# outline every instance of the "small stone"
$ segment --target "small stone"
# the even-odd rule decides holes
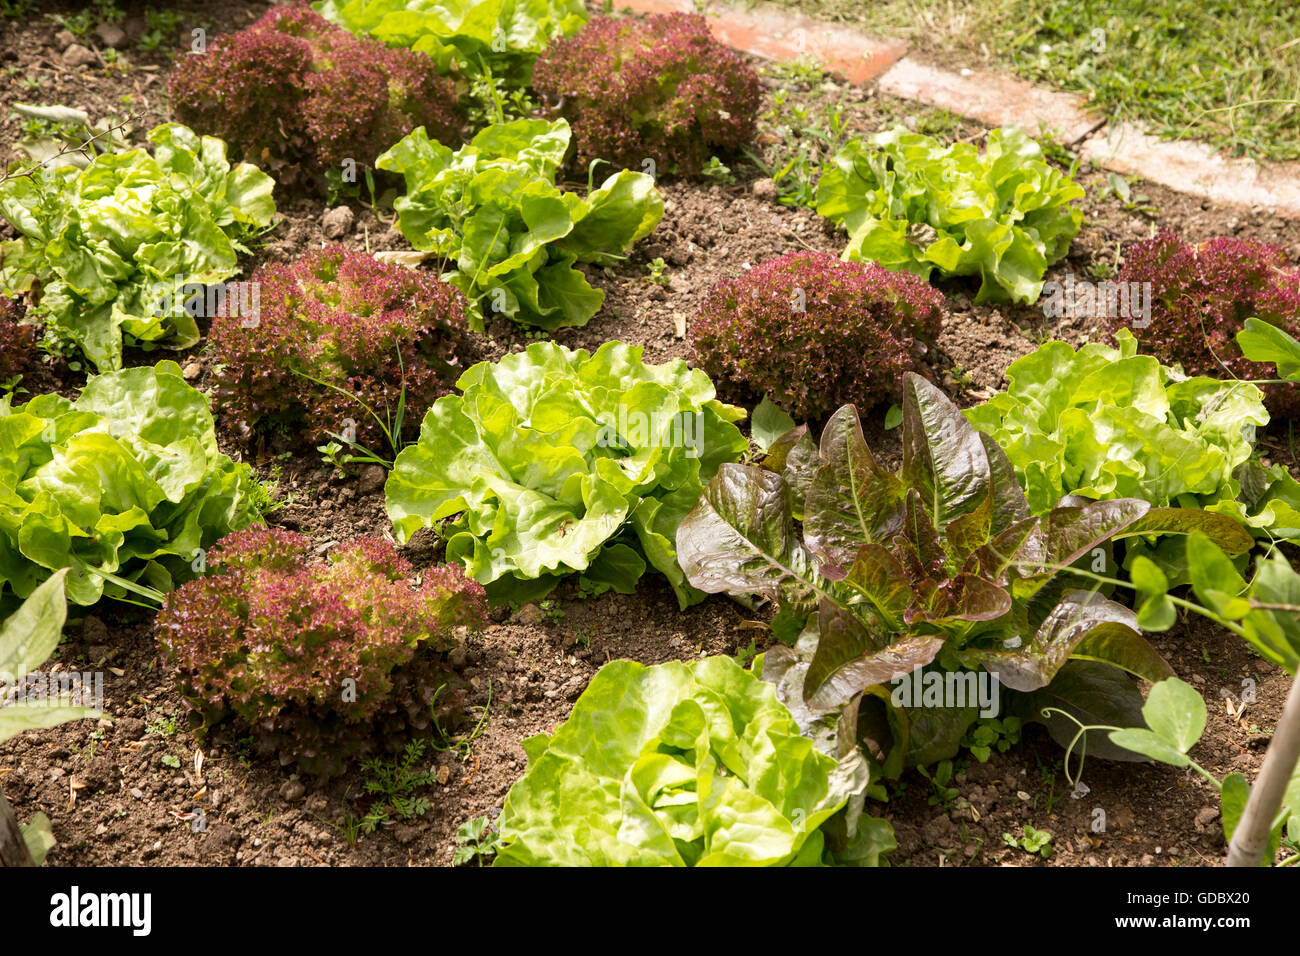
[[[402,845],[406,845],[415,841],[420,836],[421,828],[415,825],[403,824],[395,827],[393,833],[395,840]]]
[[[93,615],[88,615],[82,622],[82,636],[84,641],[93,645],[108,645],[108,629],[102,620]]]
[[[64,29],[57,32],[55,36],[55,44],[62,52],[77,42],[77,36],[69,30]]]
[[[1017,798],[1024,802],[1028,802],[1032,800],[1031,795],[1025,791],[1019,789],[1016,793]]]
[[[353,211],[348,206],[338,206],[326,212],[322,220],[323,233],[327,239],[341,239],[351,232],[355,217]]]
[[[689,291],[689,286],[683,278],[679,277],[673,277],[669,283],[669,290],[676,294],[683,294]]]
[[[328,808],[328,798],[322,793],[313,793],[306,800],[304,807],[308,812],[319,815],[323,815]]]
[[[1220,814],[1219,808],[1211,807],[1206,807],[1199,810],[1195,817],[1195,826],[1199,829],[1205,829],[1211,826]]]
[[[188,381],[192,381],[198,378],[202,372],[202,367],[198,361],[191,361],[183,368],[183,377]]]
[[[922,827],[922,837],[927,843],[941,846],[946,845],[949,838],[956,828],[950,819],[944,815],[932,819]]]
[[[145,722],[139,718],[127,717],[117,719],[114,734],[124,740],[138,740],[145,732]]]
[[[304,797],[306,793],[306,787],[301,781],[295,780],[288,780],[280,788],[279,793],[282,799],[288,802],[296,802]]]
[[[96,64],[100,61],[94,52],[81,44],[73,43],[65,49],[62,55],[63,64],[70,68]]]
[[[143,800],[144,796],[143,791],[139,788],[131,788],[129,792],[131,796],[138,800]]]
[[[692,262],[694,258],[694,251],[688,244],[677,244],[668,250],[666,257],[667,262],[671,265],[677,267],[686,266]]]
[[[541,609],[535,604],[530,603],[521,608],[515,616],[516,623],[528,625],[539,624],[543,619],[543,615]]]
[[[763,201],[775,201],[778,196],[778,188],[776,182],[770,178],[764,178],[755,181],[751,187],[751,191],[755,199]]]
[[[115,24],[105,23],[99,23],[95,31],[101,42],[105,47],[117,48],[123,46],[126,41],[126,32]]]
[[[382,492],[388,474],[382,466],[372,464],[365,466],[361,469],[356,491],[362,497]]]

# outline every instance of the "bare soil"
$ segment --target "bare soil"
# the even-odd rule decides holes
[[[566,584],[547,605],[503,612],[467,652],[463,672],[472,682],[471,710],[483,720],[448,751],[431,754],[440,782],[424,791],[433,808],[421,817],[355,832],[371,802],[358,769],[321,787],[252,757],[246,744],[221,736],[196,740],[173,681],[156,660],[149,613],[106,603],[71,624],[54,660],[59,668],[106,670],[105,718],[22,735],[0,747],[0,784],[22,820],[41,810],[51,818],[59,845],[49,856],[50,865],[449,865],[459,824],[495,812],[526,766],[521,740],[560,724],[600,664],[620,657],[651,663],[765,647],[768,632],[761,616],[719,596],[681,613],[665,583],[649,575],[635,594],[582,599]],[[1088,761],[1082,773],[1089,792],[1076,800],[1065,780],[1061,751],[1039,728],[1028,728],[1023,745],[982,764],[967,760],[954,779],[960,798],[936,804],[927,780],[912,773],[877,812],[891,819],[899,842],[893,865],[1209,865],[1224,852],[1215,792],[1195,775],[1165,767]],[[644,345],[650,362],[689,357],[685,334],[700,296],[715,282],[796,247],[839,252],[843,240],[814,213],[777,204],[757,168],[736,159],[734,184],[663,184],[668,209],[657,231],[616,270],[591,270],[591,281],[608,294],[603,309],[586,327],[556,334],[562,345],[591,349],[612,338]],[[1256,772],[1288,687],[1287,677],[1225,631],[1191,620],[1154,640],[1180,675],[1197,686],[1210,704],[1209,727],[1193,756],[1216,775]],[[143,108],[136,135],[169,118],[165,86],[169,57],[126,48],[116,64],[66,68],[58,25],[36,15],[18,22],[0,21],[1,112],[17,101],[78,106],[97,116]],[[1232,234],[1279,243],[1300,261],[1300,224],[1261,211],[1220,206],[1141,182],[1135,187],[1157,211],[1142,214],[1103,194],[1104,174],[1085,168],[1076,177],[1088,190],[1083,231],[1049,278],[1116,263],[1121,245],[1167,228],[1195,241]],[[974,285],[944,282],[950,313],[934,359],[935,376],[962,405],[977,402],[1002,385],[1006,366],[1049,337],[1080,343],[1098,331],[1083,322],[1045,319],[1039,308],[973,305]],[[268,520],[310,535],[322,550],[363,535],[386,535],[381,471],[336,475],[312,451],[242,447],[223,434],[224,449],[276,482],[287,503]],[[943,126],[952,138],[977,136],[982,128],[861,89],[819,79],[801,82],[784,74],[764,81],[810,111],[841,104],[855,133],[869,133],[901,120]],[[287,259],[323,242],[321,200],[298,199],[280,203],[283,220],[245,270],[265,259]],[[191,23],[208,23],[209,35],[246,26],[267,4],[231,2],[172,4]],[[372,251],[409,248],[386,215],[356,204],[357,222],[344,244]],[[1055,853],[1047,861],[1004,844],[1003,833],[1020,834],[1025,823],[1053,832]],[[482,344],[482,358],[495,358],[530,341],[521,331],[498,322]],[[80,380],[65,368],[52,366],[31,384],[73,393]],[[436,539],[418,535],[406,552],[419,567],[440,559]],[[786,137],[779,115],[765,121],[762,152],[769,163]],[[1257,681],[1257,702],[1229,714],[1225,696],[1240,697],[1243,678]],[[897,435],[868,421],[868,439],[887,455],[897,452]],[[178,358],[200,387],[208,370],[201,347]],[[0,126],[0,161],[16,159],[17,122]],[[1274,427],[1263,441],[1279,460],[1290,461],[1286,430]],[[650,281],[649,262],[664,259],[666,283]],[[1098,808],[1105,813],[1105,832],[1093,832]]]

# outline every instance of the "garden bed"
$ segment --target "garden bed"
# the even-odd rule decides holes
[[[52,865],[450,865],[460,824],[495,812],[525,767],[523,739],[561,724],[599,665],[621,657],[651,664],[765,648],[765,618],[720,595],[682,612],[663,579],[649,574],[632,594],[582,598],[568,581],[547,601],[510,615],[501,611],[465,655],[471,709],[483,722],[430,757],[438,782],[420,789],[432,806],[424,816],[357,834],[370,804],[359,768],[319,788],[251,755],[245,743],[225,737],[196,742],[173,680],[157,663],[149,613],[106,601],[70,625],[55,659],[68,670],[105,669],[105,711],[113,721],[79,722],[19,736],[0,749],[0,784],[22,820],[44,811],[58,840]],[[1223,857],[1217,794],[1194,774],[1166,767],[1088,761],[1085,795],[1071,796],[1057,747],[1040,728],[1030,728],[1021,747],[968,766],[953,777],[959,798],[932,803],[930,785],[915,773],[879,812],[893,824],[899,842],[892,865],[1045,865],[1038,857],[1003,843],[1027,823],[1055,834],[1050,865],[1214,865]],[[584,270],[607,299],[590,324],[552,336],[566,347],[592,350],[609,339],[642,345],[650,363],[689,357],[684,331],[706,290],[765,259],[800,248],[839,253],[844,241],[826,219],[775,202],[775,186],[750,164],[734,163],[734,183],[663,185],[666,212],[656,231],[617,268]],[[1154,638],[1153,644],[1211,705],[1197,760],[1215,775],[1257,771],[1290,681],[1227,632],[1193,618]],[[1256,211],[1220,206],[1138,181],[1131,188],[1153,212],[1132,209],[1106,188],[1106,175],[1085,168],[1075,177],[1086,190],[1083,230],[1047,278],[1115,263],[1120,246],[1168,229],[1193,242],[1227,235],[1279,243],[1300,261],[1300,223]],[[129,51],[130,69],[64,66],[55,24],[35,17],[4,25],[0,65],[39,84],[0,88],[0,113],[19,100],[77,106],[97,116],[143,107],[137,132],[169,119],[164,56]],[[1041,306],[973,305],[975,284],[941,282],[950,311],[932,363],[936,379],[963,408],[1003,386],[1006,366],[1050,337],[1080,344],[1098,331],[1085,320],[1045,319]],[[287,502],[268,522],[308,535],[320,552],[357,537],[392,533],[384,510],[383,473],[372,466],[341,477],[311,450],[268,446],[250,462]],[[759,138],[767,162],[796,137],[799,126],[839,107],[854,134],[869,134],[901,120],[945,139],[974,139],[984,130],[958,119],[813,75],[755,62],[763,70],[767,112]],[[323,243],[324,202],[280,203],[282,222],[244,266],[245,276],[262,261],[289,260]],[[410,248],[388,220],[355,203],[356,222],[342,244],[370,252]],[[266,4],[225,2],[174,8],[208,23],[211,36],[246,26]],[[528,345],[530,337],[501,319],[491,323],[475,358],[494,359]],[[1232,717],[1220,703],[1221,693],[1239,693],[1243,677],[1258,681],[1258,701]],[[201,345],[178,357],[188,379],[202,388],[213,368]],[[442,559],[437,538],[421,533],[402,552],[418,567]],[[863,422],[871,448],[898,455],[898,434],[869,419]],[[1262,441],[1267,454],[1297,470],[1286,435],[1273,431]],[[56,368],[41,386],[74,395],[80,377]],[[0,156],[11,160],[18,127],[12,121],[0,131]],[[1105,833],[1091,830],[1097,807],[1105,810]],[[751,406],[757,397],[723,392],[721,397]],[[135,353],[126,364],[151,364],[158,356]],[[650,273],[656,258],[667,264],[657,282]]]

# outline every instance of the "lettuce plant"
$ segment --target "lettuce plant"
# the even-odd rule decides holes
[[[439,398],[423,420],[419,441],[399,454],[386,486],[386,507],[400,542],[422,527],[438,527],[447,540],[447,561],[459,563],[497,599],[520,603],[546,594],[567,574],[581,571],[589,587],[631,593],[648,563],[667,577],[683,607],[703,597],[686,585],[672,544],[678,521],[694,506],[702,488],[723,462],[737,460],[748,446],[734,422],[744,417],[743,410],[718,402],[708,376],[678,360],[657,366],[642,364],[642,347],[611,341],[592,354],[543,341],[493,363],[480,363],[467,370],[455,384],[462,394]]]
[[[1291,335],[1300,335],[1300,271],[1290,266],[1286,252],[1279,247],[1251,240],[1219,238],[1198,244],[1188,243],[1167,232],[1130,246],[1125,249],[1125,263],[1117,280],[1121,282],[1152,283],[1152,309],[1149,326],[1141,332],[1149,352],[1168,363],[1178,363],[1188,374],[1222,376],[1225,368],[1234,376],[1244,379],[1269,379],[1268,367],[1244,358],[1232,341],[1249,317],[1271,325]],[[1293,417],[1300,412],[1300,395],[1292,385],[1265,385],[1266,401],[1278,417]],[[1113,330],[1126,325],[1128,320],[1115,318]]]
[[[1267,469],[1254,458],[1254,430],[1270,421],[1259,389],[1249,383],[1187,376],[1147,355],[1137,355],[1138,343],[1126,328],[1117,332],[1118,350],[1093,342],[1076,351],[1064,342],[1048,342],[1007,369],[1008,389],[965,413],[970,422],[1004,448],[1035,514],[1047,513],[1064,494],[1076,494],[1093,499],[1139,497],[1158,507],[1177,505],[1235,518],[1260,536],[1300,538],[1300,486],[1281,464]],[[1166,570],[1181,579],[1183,542],[1167,538],[1155,555]]]
[[[533,61],[554,37],[571,35],[587,22],[588,14],[582,0],[318,0],[312,7],[328,19],[358,34],[365,34],[394,47],[424,52],[432,57],[440,73],[456,71],[473,75],[486,70],[515,84],[526,84]]]
[[[863,407],[901,398],[904,373],[922,370],[921,353],[938,338],[942,316],[942,296],[917,276],[890,271],[873,263],[845,263],[824,252],[795,252],[761,263],[739,278],[721,281],[706,295],[690,333],[695,364],[715,379],[741,384],[756,395],[765,395],[798,419],[822,419],[846,402],[857,402]]]
[[[97,155],[83,170],[71,165],[49,170],[49,176],[17,176],[0,183],[0,212],[21,236],[0,246],[0,285],[9,295],[26,295],[30,316],[45,322],[47,340],[75,346],[101,371],[121,368],[123,342],[148,349],[160,346],[182,350],[201,338],[195,319],[174,294],[177,283],[217,284],[236,274],[243,241],[269,227],[275,214],[272,179],[252,165],[227,163],[225,143],[172,123],[152,129],[153,156],[143,149]]]
[[[1277,327],[1256,318],[1249,318],[1244,321],[1243,329],[1234,336],[1245,358],[1250,361],[1275,365],[1276,375],[1284,383],[1293,385],[1300,384],[1300,341]]]
[[[139,367],[92,377],[76,402],[50,393],[13,408],[9,397],[0,400],[0,604],[11,594],[24,599],[55,570],[68,567],[67,598],[72,604],[93,605],[104,595],[121,598],[133,581],[160,591],[170,589],[176,576],[189,577],[204,551],[223,535],[259,520],[255,480],[248,465],[236,464],[218,450],[207,399],[185,381],[176,363],[165,360],[152,368]]]
[[[754,139],[761,88],[758,75],[738,54],[713,39],[704,16],[672,12],[641,19],[600,17],[591,21],[572,38],[555,40],[535,64],[532,86],[549,101],[559,104],[576,129],[578,162],[584,166],[598,159],[641,171],[649,159],[657,172],[696,177],[713,154],[741,150]]]
[[[249,28],[216,39],[205,54],[179,57],[168,87],[178,119],[198,129],[224,138],[238,154],[269,168],[282,185],[310,180],[345,163],[370,164],[378,154],[417,126],[423,126],[440,140],[454,141],[460,128],[455,91],[427,56],[413,51],[391,49],[376,40],[357,37],[299,4],[272,9]]]
[[[796,649],[778,648],[766,656],[764,676],[780,685],[784,701],[810,726],[856,708],[863,694],[890,697],[888,685],[928,666],[947,675],[984,669],[1010,690],[1029,693],[1050,685],[1071,658],[1102,662],[1154,681],[1173,672],[1138,632],[1133,612],[1087,588],[1069,566],[1082,559],[1092,565],[1113,540],[1142,533],[1208,528],[1238,553],[1251,547],[1251,537],[1234,522],[1187,509],[1157,508],[1134,497],[1097,502],[1067,501],[1039,516],[1033,515],[1004,452],[986,435],[976,432],[942,392],[915,374],[908,375],[903,404],[903,461],[899,474],[883,470],[866,447],[855,408],[848,405],[832,415],[816,448],[805,429],[794,430],[776,444],[764,467],[723,464],[677,532],[677,552],[688,582],[703,591],[765,596],[779,604],[774,630],[787,641],[798,635]],[[894,731],[888,761],[926,763],[952,756],[977,711],[956,705],[931,708],[890,704]],[[802,542],[793,529],[794,519],[802,521]]]
[[[1016,128],[1001,128],[990,132],[982,155],[974,144],[960,142],[945,146],[930,137],[898,127],[866,138],[851,140],[833,156],[817,187],[817,212],[846,227],[849,237],[844,258],[878,262],[886,268],[912,272],[928,279],[936,268],[942,276],[979,275],[981,282],[976,301],[1034,302],[1040,296],[1047,267],[1064,257],[1082,222],[1082,211],[1069,203],[1084,196],[1083,189],[1043,160],[1040,146]]]
[[[22,678],[42,665],[58,646],[66,618],[64,583],[67,571],[59,570],[35,589],[16,611],[0,624],[0,745],[26,730],[47,728],[78,719],[100,717],[98,712],[67,700],[24,701],[3,703]],[[49,819],[39,812],[30,823],[20,828],[26,850],[32,862],[39,866],[55,842]],[[9,812],[7,802],[0,791],[0,813]]]
[[[465,695],[443,653],[457,646],[457,628],[479,629],[487,622],[482,588],[448,565],[424,570],[419,585],[411,584],[412,568],[389,543],[362,538],[336,551],[328,562],[313,561],[310,539],[281,529],[251,529],[223,538],[209,556],[212,572],[171,592],[154,626],[161,653],[179,674],[184,695],[204,728],[231,717],[241,731],[252,731],[258,751],[322,777],[340,773],[351,760],[380,748],[401,752],[406,734],[452,720]]]
[[[834,860],[822,828],[867,787],[867,770],[856,748],[840,762],[817,751],[776,696],[774,689],[723,656],[687,663],[673,662],[647,667],[633,661],[613,661],[601,669],[575,705],[569,719],[552,734],[527,739],[528,770],[507,795],[502,816],[496,866],[814,866]],[[888,822],[858,816],[853,839],[855,861],[870,866],[895,845]]]
[[[555,186],[556,172],[570,144],[568,122],[525,119],[488,127],[455,153],[418,128],[378,159],[377,167],[404,175],[407,193],[395,201],[400,231],[416,249],[438,256],[452,266],[442,277],[465,293],[474,308],[471,316],[475,328],[481,330],[483,313],[489,312],[547,330],[585,324],[603,304],[604,293],[591,287],[574,263],[614,264],[637,241],[655,230],[665,207],[651,177],[625,170],[607,178],[598,189],[589,188],[585,199]]]
[[[237,316],[216,317],[212,324],[209,349],[217,364],[213,379],[215,405],[226,420],[245,436],[274,430],[324,442],[328,431],[343,432],[350,418],[359,444],[374,447],[380,436],[371,412],[385,420],[393,419],[399,406],[424,410],[450,389],[466,350],[464,297],[455,289],[427,273],[378,262],[372,257],[336,246],[310,251],[294,264],[261,266],[251,280],[259,285],[259,319],[255,325]]]

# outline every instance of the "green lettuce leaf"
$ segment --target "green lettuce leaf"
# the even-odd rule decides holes
[[[819,866],[827,849],[821,827],[867,788],[865,763],[856,749],[839,761],[818,751],[778,699],[774,688],[723,656],[690,663],[673,662],[648,667],[632,661],[615,661],[603,667],[574,706],[571,716],[550,736],[530,741],[528,771],[505,798],[498,866]],[[893,843],[887,832],[871,826],[871,862]],[[855,819],[857,828],[881,822]]]
[[[568,122],[524,119],[485,128],[455,154],[419,127],[376,160],[377,167],[403,175],[407,194],[395,200],[399,229],[416,249],[441,256],[455,266],[442,277],[462,290],[472,304],[471,323],[481,331],[484,314],[502,315],[518,322],[548,330],[585,324],[599,310],[605,295],[590,285],[575,263],[613,264],[637,241],[651,233],[663,215],[664,203],[650,176],[625,170],[609,177],[585,199],[556,187],[555,176],[571,141]]]
[[[202,552],[222,536],[256,521],[255,480],[248,465],[234,463],[217,449],[212,417],[204,396],[185,382],[177,364],[165,360],[152,368],[140,367],[93,377],[75,403],[56,395],[40,395],[18,408],[0,403],[0,603],[10,592],[23,599],[54,571],[67,568],[67,600],[80,605],[94,605],[105,593],[120,598],[126,591],[96,571],[166,589],[176,577],[188,577]]]
[[[1145,538],[1130,548],[1130,555],[1149,555],[1179,584],[1188,580],[1180,570],[1183,545],[1171,543],[1167,549],[1155,535],[1164,508],[1175,508],[1209,533],[1213,524],[1231,518],[1259,537],[1300,538],[1300,485],[1279,464],[1267,469],[1255,459],[1255,429],[1270,422],[1260,389],[1247,383],[1186,376],[1149,356],[1137,354],[1138,343],[1127,329],[1119,331],[1117,349],[1093,342],[1075,350],[1065,342],[1050,341],[1008,367],[1008,389],[964,413],[973,425],[1003,447],[1034,513],[1043,514],[1069,493],[1091,499],[1142,498],[1153,505]]]
[[[974,144],[961,142],[945,146],[933,138],[898,127],[867,138],[851,140],[832,157],[817,186],[817,212],[846,227],[849,237],[844,259],[878,262],[890,269],[912,272],[927,278],[936,268],[943,275],[979,275],[981,284],[976,301],[1012,301],[1031,304],[1040,297],[1046,268],[1063,257],[1081,225],[1083,211],[1070,203],[1085,196],[1082,188],[1044,161],[1039,145],[1016,128],[1003,128],[990,131],[983,155]]]
[[[708,377],[679,360],[655,367],[641,362],[642,348],[612,341],[591,354],[546,342],[467,370],[456,384],[462,394],[440,398],[424,417],[419,441],[399,454],[386,486],[386,506],[399,540],[454,517],[444,529],[448,560],[457,561],[499,601],[544,593],[568,573],[581,572],[593,583],[628,590],[647,564],[666,575],[683,607],[702,598],[677,567],[675,529],[721,464],[739,458],[748,445],[734,423],[744,412],[716,401]]]
[[[141,149],[99,155],[83,169],[65,165],[48,176],[15,177],[0,183],[0,212],[21,235],[0,246],[0,286],[9,296],[28,295],[32,315],[45,322],[47,339],[77,347],[99,371],[120,369],[124,344],[182,349],[199,342],[199,330],[177,290],[190,283],[195,288],[222,282],[236,274],[243,241],[270,227],[275,214],[272,178],[249,164],[229,165],[224,142],[176,124],[165,124],[149,132],[154,154]]]
[[[453,68],[473,74],[483,62],[498,76],[504,75],[516,82],[527,81],[532,61],[554,37],[572,35],[587,22],[588,14],[582,0],[319,0],[311,5],[317,13],[359,35],[368,35],[390,46],[420,50],[432,56],[444,74]]]

